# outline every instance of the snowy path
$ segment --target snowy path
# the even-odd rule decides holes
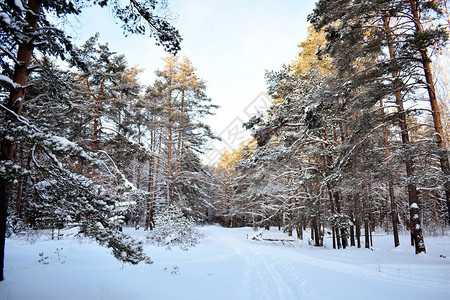
[[[247,240],[244,233],[238,234],[234,231],[216,230],[207,233],[211,241],[221,245],[242,261],[243,271],[240,275],[239,292],[232,298],[247,299],[360,299],[399,299],[403,298],[416,299],[433,295],[433,299],[450,299],[450,288],[446,285],[450,277],[450,266],[448,262],[444,265],[426,264],[427,256],[414,267],[418,275],[420,271],[427,270],[422,278],[415,274],[415,281],[409,270],[408,274],[413,278],[404,277],[384,271],[387,267],[379,261],[384,260],[396,260],[395,253],[393,257],[386,257],[384,253],[380,253],[379,259],[373,251],[361,249],[350,249],[337,252],[330,249],[315,248],[297,242],[294,248],[285,245]],[[410,264],[404,265],[400,264],[390,264],[391,269],[396,268],[398,272],[406,267],[411,268]],[[435,272],[444,271],[441,278]],[[413,260],[417,258],[408,253]]]
[[[245,237],[254,233],[251,229],[228,229],[212,226],[200,228],[206,236],[198,246],[187,251],[176,249],[168,251],[161,247],[147,246],[147,251],[155,262],[151,265],[125,266],[113,259],[108,250],[86,240],[81,242],[71,239],[52,241],[42,238],[31,244],[21,240],[8,240],[6,248],[6,280],[0,284],[0,299],[143,299],[162,300],[166,299],[197,300],[209,299],[226,300],[241,299],[245,300],[266,299],[292,300],[297,299],[434,299],[450,299],[450,259],[439,258],[440,254],[450,257],[450,238],[427,239],[429,250],[427,255],[415,256],[407,245],[406,235],[400,249],[392,249],[390,236],[375,237],[375,250],[357,249],[336,250],[311,247],[306,241],[293,242],[292,246],[249,240]],[[48,257],[46,265],[37,262],[42,251]],[[60,249],[61,255],[59,259],[54,249]],[[272,231],[264,234],[280,234]]]
[[[260,246],[259,242],[247,241],[241,238],[233,237],[225,234],[221,235],[210,236],[210,239],[228,249],[240,259],[244,267],[240,289],[237,295],[242,295],[242,299],[298,299],[298,295],[294,290],[297,284],[301,282],[297,277],[295,272],[288,265],[280,263],[281,257],[276,257],[276,251],[268,251]],[[286,279],[291,276],[296,279],[295,282],[289,282]]]

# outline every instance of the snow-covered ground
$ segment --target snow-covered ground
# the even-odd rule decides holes
[[[154,261],[152,265],[140,264],[136,266],[125,265],[115,260],[108,250],[86,239],[66,237],[62,240],[49,240],[49,235],[26,239],[8,239],[6,244],[5,279],[0,285],[0,299],[155,299],[228,299],[284,299],[378,299],[450,299],[450,237],[426,238],[428,254],[414,255],[412,247],[408,246],[409,236],[401,236],[401,247],[394,249],[391,236],[374,236],[374,250],[360,249],[333,250],[328,239],[324,248],[316,248],[309,245],[307,241],[298,241],[287,244],[245,239],[255,233],[251,228],[229,229],[213,226],[199,228],[205,237],[199,245],[186,252],[174,247],[170,252],[163,247],[146,246],[146,250]],[[143,239],[144,232],[129,230],[131,234]],[[271,230],[263,235],[281,234]]]

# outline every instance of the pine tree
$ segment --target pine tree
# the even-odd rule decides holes
[[[436,27],[433,23],[426,28],[423,21],[425,16],[436,13],[438,16],[442,16],[442,7],[443,3],[438,1],[421,1],[409,0],[410,12],[413,17],[411,21],[414,25],[414,39],[411,43],[412,49],[420,53],[420,62],[422,65],[426,84],[425,87],[428,93],[435,132],[434,136],[437,144],[440,149],[439,158],[442,171],[447,177],[450,175],[450,167],[447,150],[445,142],[445,135],[442,122],[442,112],[438,102],[433,71],[430,57],[427,50],[431,46],[440,44],[442,40],[446,41],[448,38],[448,33],[441,27]],[[449,225],[450,223],[450,180],[447,179],[444,184],[445,195],[447,203],[448,217]]]
[[[154,109],[160,130],[158,134],[161,141],[160,153],[163,159],[159,160],[157,173],[161,176],[155,180],[160,180],[163,188],[159,191],[164,195],[166,205],[177,205],[185,211],[195,210],[195,206],[205,202],[205,192],[206,186],[197,185],[195,191],[188,188],[186,184],[187,174],[193,171],[192,178],[205,176],[209,178],[197,157],[198,153],[202,153],[208,139],[215,138],[208,125],[204,124],[201,119],[206,115],[212,114],[216,107],[206,95],[206,86],[204,81],[196,76],[195,69],[186,57],[181,62],[177,56],[165,57],[166,64],[163,69],[156,72],[158,77],[153,86],[149,89],[147,98],[154,100]],[[198,203],[194,204],[192,196],[196,194]],[[193,193],[190,197],[187,190]],[[186,157],[191,157],[189,162]]]
[[[16,161],[17,140],[21,139],[19,135],[22,126],[32,128],[36,132],[41,132],[26,120],[21,118],[26,98],[25,92],[30,74],[33,70],[31,65],[33,53],[37,51],[44,54],[57,56],[64,59],[68,58],[81,67],[85,67],[82,61],[78,56],[70,41],[63,32],[52,25],[49,16],[54,13],[58,16],[77,14],[81,13],[81,1],[51,1],[29,0],[25,6],[21,1],[10,1],[0,4],[1,13],[2,67],[0,81],[9,91],[9,97],[2,97],[3,124],[2,128],[1,155],[2,166],[14,165]],[[124,32],[141,33],[150,32],[165,49],[175,53],[179,50],[180,38],[177,31],[164,19],[159,18],[153,14],[157,7],[157,1],[146,2],[132,1],[126,7],[122,8],[119,1],[90,1],[89,3],[102,6],[111,5],[115,16],[123,22]],[[8,204],[12,191],[12,184],[15,178],[9,169],[7,174],[1,176],[0,183],[1,196],[0,203],[0,256],[2,271],[1,280],[3,280],[4,242]],[[58,163],[50,152],[46,154],[56,163]],[[108,246],[115,247],[118,242],[111,242]],[[57,143],[51,145],[58,147]]]
[[[418,67],[416,58],[418,53],[415,49],[418,41],[417,36],[411,35],[411,24],[409,19],[405,16],[405,22],[401,22],[411,1],[403,1],[395,3],[388,1],[371,1],[353,4],[334,1],[320,1],[317,5],[315,11],[309,18],[318,29],[326,28],[328,44],[327,51],[333,58],[340,74],[347,74],[345,78],[352,78],[351,82],[358,87],[369,85],[360,79],[370,78],[379,82],[378,99],[394,97],[398,110],[396,118],[399,123],[402,142],[404,146],[405,166],[408,179],[408,189],[410,209],[411,231],[415,241],[416,253],[425,252],[418,210],[417,186],[415,180],[413,156],[415,144],[410,141],[407,120],[407,110],[404,106],[404,99],[412,98],[411,87],[417,88],[421,81],[418,77],[416,71]],[[439,41],[440,32],[433,30],[432,38],[422,42],[434,44]],[[370,57],[372,55],[372,63],[368,62],[365,66],[353,63],[358,59]],[[387,77],[391,84],[383,84]],[[411,78],[416,81],[411,86]],[[347,47],[352,44],[352,51]],[[374,94],[370,94],[375,102]],[[397,30],[403,32],[397,35]],[[389,53],[388,58],[383,54]]]

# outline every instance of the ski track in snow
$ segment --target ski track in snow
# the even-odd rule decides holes
[[[349,300],[362,299],[366,300],[431,299],[450,299],[450,259],[439,258],[439,254],[450,257],[450,239],[446,237],[430,241],[430,254],[416,256],[405,242],[401,248],[392,248],[390,238],[381,236],[375,242],[381,249],[368,250],[352,248],[341,250],[310,246],[306,241],[296,241],[289,245],[276,242],[250,240],[245,237],[254,233],[251,228],[228,229],[215,226],[206,226],[198,229],[206,235],[199,245],[186,252],[175,248],[170,252],[161,247],[146,245],[145,249],[156,263],[152,265],[123,266],[110,255],[108,250],[87,240],[81,243],[71,237],[58,241],[48,241],[44,237],[31,244],[19,239],[7,240],[6,267],[6,280],[0,283],[0,299],[75,299],[96,299],[171,300],[175,299],[190,300],[202,300],[206,299],[225,300],[304,300],[322,299]],[[47,266],[37,262],[37,253],[43,252],[50,257]],[[62,250],[66,263],[60,264],[55,253],[56,246]],[[126,228],[127,232],[141,240],[146,233]],[[264,236],[286,236],[278,230],[264,231]]]
[[[360,266],[332,260],[333,256],[328,259],[315,258],[302,253],[302,249],[284,246],[264,241],[256,241],[230,235],[225,231],[218,234],[215,232],[209,236],[211,240],[227,248],[241,258],[245,264],[243,279],[240,289],[239,295],[243,295],[242,299],[320,299],[324,298],[312,286],[307,272],[312,267],[337,274],[355,276],[370,281],[392,283],[404,286],[405,290],[409,287],[420,288],[450,292],[450,288],[446,283],[445,278],[438,280],[431,278],[414,278],[419,280],[412,280],[410,270],[400,269],[399,265],[370,265]],[[426,265],[411,266],[407,265],[408,269],[422,270],[428,270]],[[434,265],[429,268],[434,271],[440,270]],[[449,271],[448,265],[444,265],[441,269]],[[363,248],[358,251],[367,251]],[[302,269],[301,265],[308,266]]]
[[[273,299],[298,299],[297,295],[293,293],[291,287],[287,285],[285,280],[288,274],[293,275],[294,273],[281,265],[269,253],[262,253],[256,245],[249,244],[247,239],[243,241],[227,236],[216,236],[211,239],[229,249],[243,260],[245,264],[243,285],[241,285],[239,294],[244,295],[243,299],[272,299],[269,295],[273,294],[272,289],[276,290],[277,297]],[[298,283],[299,281],[295,278]]]

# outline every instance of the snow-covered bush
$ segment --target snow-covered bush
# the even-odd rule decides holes
[[[20,219],[14,215],[11,215],[7,217],[6,229],[5,236],[8,238],[12,236],[13,235],[20,236],[24,234],[27,230],[27,226],[23,223],[21,219]]]
[[[200,242],[200,239],[204,236],[195,228],[195,224],[191,219],[184,216],[182,212],[178,207],[171,205],[165,210],[158,214],[155,218],[155,226],[153,231],[149,235],[149,240],[154,244],[167,247],[169,249],[174,245],[179,247],[184,250],[186,250],[190,247],[194,246]]]

